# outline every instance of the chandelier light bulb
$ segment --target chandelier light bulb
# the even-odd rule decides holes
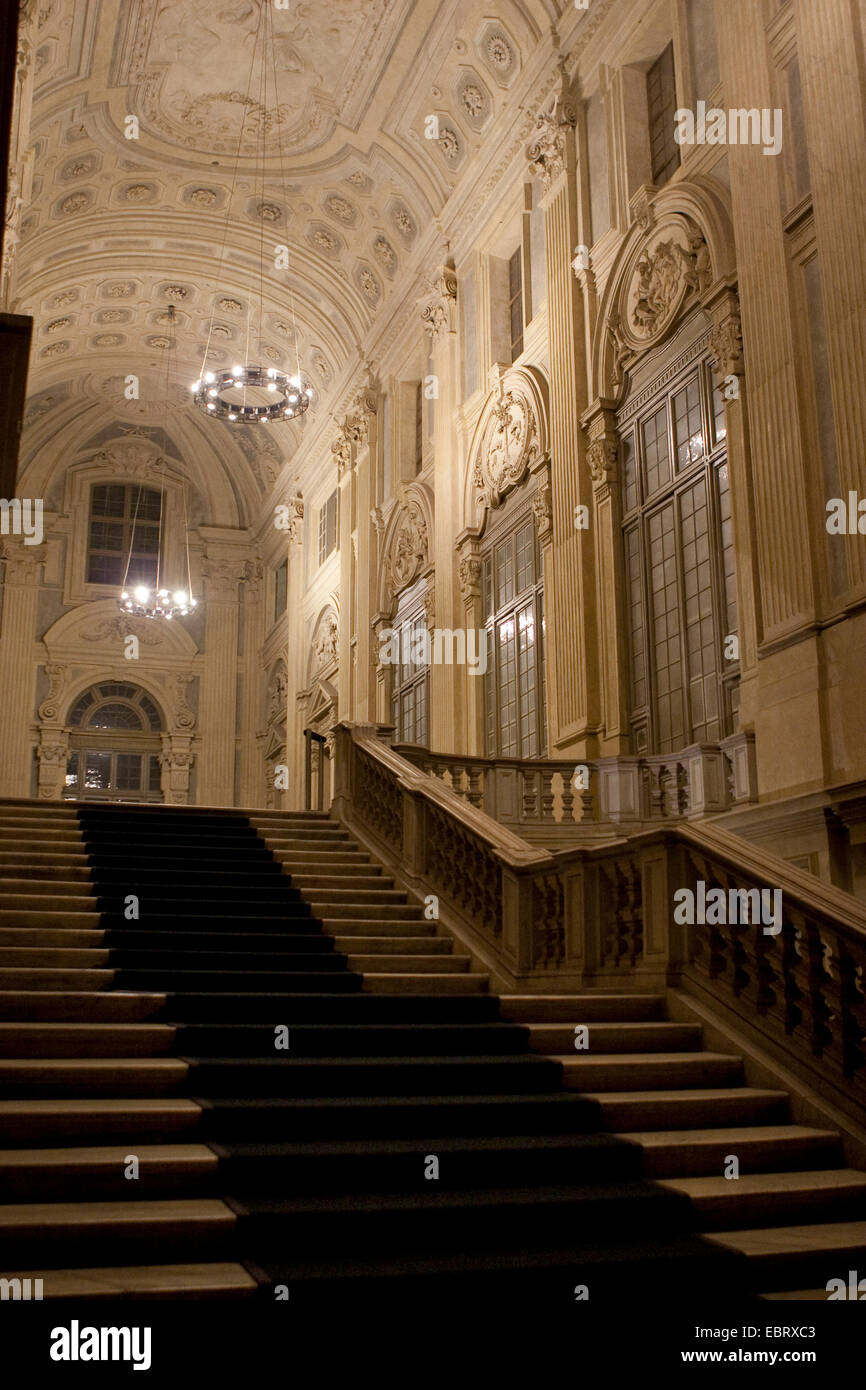
[[[242,366],[235,366],[232,368],[232,372],[235,377],[241,376],[244,370]]]
[[[211,383],[216,380],[215,373],[211,372],[207,372],[204,377],[205,382]]]
[[[145,604],[150,596],[150,590],[145,586],[138,586],[134,591],[134,596],[137,601]]]

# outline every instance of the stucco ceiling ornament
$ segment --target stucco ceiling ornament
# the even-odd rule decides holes
[[[506,391],[500,382],[499,393],[491,408],[490,418],[477,455],[473,478],[477,505],[484,507],[498,507],[506,495],[522,478],[527,470],[538,457],[540,449],[536,417],[527,399],[513,390]]]
[[[395,596],[414,581],[420,571],[428,562],[428,541],[427,526],[420,505],[416,499],[409,497],[404,504],[384,562],[387,581],[391,594]]]

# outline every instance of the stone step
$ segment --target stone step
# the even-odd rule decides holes
[[[165,1094],[178,1089],[186,1080],[189,1068],[187,1063],[171,1057],[135,1058],[82,1058],[0,1059],[0,1095],[26,1097],[75,1095],[79,1097],[96,1096],[143,1096]]]
[[[646,1175],[656,1178],[670,1178],[678,1176],[709,1176],[723,1173],[728,1155],[735,1154],[739,1159],[741,1173],[770,1171],[781,1168],[808,1168],[836,1166],[842,1151],[838,1132],[791,1124],[774,1126],[758,1125],[748,1128],[728,1127],[673,1131],[622,1132],[619,1138],[638,1145],[643,1151]]]
[[[202,1243],[216,1248],[234,1232],[237,1216],[226,1203],[218,1199],[176,1199],[172,1200],[3,1204],[0,1208],[0,1240],[11,1262],[19,1263],[19,1255],[27,1251],[40,1255],[47,1268],[59,1254],[66,1265],[78,1246],[89,1252],[97,1249],[107,1259],[122,1252],[129,1256],[137,1250],[182,1245],[194,1250],[202,1248]]]
[[[714,1089],[695,1088],[673,1091],[662,1090],[644,1091],[639,1090],[586,1092],[584,1098],[599,1102],[601,1112],[601,1129],[618,1133],[640,1129],[675,1131],[714,1126],[727,1122],[738,1127],[750,1124],[782,1123],[788,1118],[789,1098],[785,1091],[736,1086],[730,1089],[720,1086]]]
[[[417,920],[409,922],[388,922],[372,924],[368,921],[352,922],[337,920],[333,925],[339,940],[345,943],[359,939],[370,940],[407,940],[411,938],[427,941],[437,940],[438,927],[436,922],[424,920]],[[349,947],[345,945],[335,947],[339,950],[345,950]],[[448,937],[449,946],[451,949],[452,939]]]
[[[664,1019],[665,1002],[663,995],[614,993],[598,993],[570,995],[504,994],[500,996],[500,1011],[503,1018],[522,1023],[564,1023],[572,1025],[618,1021],[633,1022]]]
[[[41,990],[52,991],[81,991],[108,990],[112,988],[115,976],[115,970],[74,969],[66,968],[44,968],[38,969],[1,966],[0,971],[0,992]]]
[[[5,868],[0,875],[0,903],[9,896],[15,899],[32,897],[45,898],[85,898],[92,901],[94,893],[89,881],[89,876],[83,874],[76,878],[59,878],[55,875],[25,873],[23,877],[13,877]],[[41,903],[36,903],[37,907],[41,907]]]
[[[104,945],[105,931],[95,929],[82,929],[68,926],[57,928],[22,928],[0,927],[0,950],[17,949],[43,950],[48,948],[71,949],[97,949]],[[6,959],[0,954],[0,960]]]
[[[377,969],[365,971],[363,975],[363,990],[368,993],[425,994],[435,993],[440,995],[486,993],[489,986],[488,974],[463,973],[459,974],[405,973],[380,973]]]
[[[42,1279],[43,1300],[159,1300],[184,1301],[253,1298],[259,1289],[257,1283],[241,1264],[215,1261],[210,1263],[129,1266],[31,1271],[12,1271],[7,1278]]]
[[[370,901],[407,901],[407,895],[402,890],[395,888],[393,879],[372,875],[365,876],[353,873],[325,875],[311,875],[296,872],[291,875],[293,885],[302,891],[306,897],[323,902]]]
[[[419,973],[459,973],[469,971],[471,966],[471,957],[443,953],[429,955],[404,953],[391,955],[383,953],[379,954],[349,954],[348,959],[349,969],[366,975],[368,971],[399,974],[404,972]]]
[[[37,948],[0,946],[0,973],[4,973],[10,968],[32,969],[42,967],[53,970],[66,968],[91,970],[107,966],[109,962],[109,949],[89,948],[77,948],[47,947]]]
[[[25,1018],[32,1022],[89,1022],[96,1023],[141,1022],[159,1017],[165,1006],[165,995],[153,993],[127,993],[119,992],[89,993],[85,991],[15,990],[0,991],[0,1021],[11,1022]]]
[[[95,1022],[53,1023],[35,1022],[0,1023],[0,1058],[95,1058],[148,1057],[171,1052],[177,1030],[171,1025],[147,1023],[101,1023]]]
[[[199,1194],[204,1184],[216,1176],[219,1160],[213,1150],[203,1144],[136,1144],[132,1151],[128,1145],[111,1146],[14,1149],[0,1150],[0,1188],[7,1203],[12,1199],[25,1202],[79,1199],[83,1197],[117,1197],[137,1200],[171,1188],[177,1192],[186,1184],[197,1184]],[[125,1172],[132,1155],[139,1161],[138,1178],[126,1177]]]
[[[649,1092],[663,1086],[674,1091],[716,1084],[721,1087],[736,1085],[742,1079],[743,1065],[741,1056],[702,1051],[691,1053],[616,1054],[608,1057],[595,1057],[582,1054],[559,1055],[555,1058],[563,1065],[563,1085],[571,1091],[592,1092],[621,1091],[625,1082],[635,1089],[645,1087]]]
[[[87,899],[87,910],[73,911],[66,909],[62,911],[42,910],[38,911],[0,910],[0,927],[72,927],[84,929],[98,929],[101,925],[101,913],[93,910],[93,900]]]
[[[160,1139],[174,1135],[189,1135],[197,1129],[201,1120],[201,1107],[190,1099],[173,1097],[124,1097],[123,1098],[33,1099],[0,1100],[0,1125],[4,1146],[98,1142],[113,1138],[127,1137],[137,1142],[144,1136],[150,1135]]]
[[[788,1226],[792,1220],[813,1221],[841,1219],[866,1215],[866,1173],[846,1168],[828,1170],[754,1174],[741,1174],[737,1179],[714,1176],[684,1177],[660,1180],[660,1186],[688,1197],[699,1214],[702,1231],[741,1228],[744,1223],[766,1226],[782,1220]],[[737,1152],[732,1142],[730,1152]]]
[[[379,920],[409,920],[423,917],[423,906],[404,902],[363,902],[351,901],[346,903],[322,901],[317,894],[314,898],[308,895],[313,915],[321,919],[337,922],[341,919],[374,921]]]
[[[384,933],[380,936],[366,936],[349,935],[335,938],[334,944],[336,951],[346,953],[351,961],[368,957],[393,954],[396,960],[408,955],[427,955],[433,957],[449,956],[453,950],[453,941],[449,938],[426,935],[413,937]]]
[[[39,890],[26,892],[6,891],[4,884],[0,889],[0,914],[37,912],[43,914],[55,911],[66,914],[77,912],[82,913],[93,913],[96,909],[94,896],[91,891],[84,892],[81,884],[69,885],[70,891],[60,891],[56,885],[50,884],[45,892]]]
[[[575,1029],[570,1024],[548,1023],[528,1023],[532,1050],[547,1054],[561,1054],[573,1049],[578,1055],[597,1057],[608,1054],[645,1052],[696,1051],[701,1047],[701,1028],[697,1025],[663,1022],[614,1022],[587,1024],[586,1047],[575,1048],[576,1041],[583,1042],[583,1034],[576,1038]]]
[[[856,1220],[729,1230],[705,1235],[703,1239],[745,1258],[755,1275],[763,1281],[762,1287],[777,1291],[798,1286],[798,1275],[820,1273],[820,1278],[809,1284],[826,1284],[831,1277],[847,1280],[849,1270],[866,1271],[866,1221]]]
[[[59,891],[66,890],[67,885],[74,885],[77,892],[87,891],[81,885],[89,885],[92,876],[83,855],[80,865],[71,859],[58,863],[54,856],[35,856],[27,860],[23,855],[18,858],[7,860],[0,856],[0,880],[5,891],[53,892],[55,882]],[[37,859],[45,859],[40,864]]]

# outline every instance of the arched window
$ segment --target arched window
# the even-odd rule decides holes
[[[69,712],[70,750],[67,766],[65,797],[79,799],[157,801],[162,799],[159,757],[163,723],[159,710],[151,698],[137,686],[121,682],[103,682],[93,686],[79,697]]]
[[[528,500],[508,529],[493,534],[482,554],[482,612],[486,631],[488,660],[485,682],[486,754],[490,757],[538,758],[544,755],[546,744],[546,720],[544,694],[544,643],[543,576],[541,550],[535,522]]]
[[[623,486],[623,535],[630,655],[630,715],[635,753],[672,753],[697,742],[714,742],[734,731],[740,663],[725,654],[726,638],[737,630],[735,569],[726,445],[724,400],[706,360],[694,361],[660,391],[640,393],[639,400],[649,397],[638,411],[626,404],[619,416]]]

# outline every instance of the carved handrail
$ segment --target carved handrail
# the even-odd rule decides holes
[[[569,828],[649,824],[719,813],[757,799],[753,734],[740,732],[717,744],[697,744],[671,755],[618,756],[585,761],[499,758],[437,753],[416,745],[395,745],[395,751],[424,772],[438,777],[460,796],[502,824],[518,827],[522,834],[554,844],[567,844]]]
[[[496,822],[437,775],[428,774],[381,740],[374,726],[340,725],[336,729],[336,786],[333,810],[393,867],[400,880],[425,896],[434,895],[443,920],[507,989],[538,984],[569,991],[590,986],[659,989],[673,983],[703,997],[825,1090],[829,1084],[843,1108],[866,1102],[866,905],[711,822],[697,825],[681,819],[594,846],[580,846],[558,854],[533,845]],[[761,902],[779,904],[778,918],[765,922],[742,912]],[[703,921],[683,921],[689,895]],[[781,899],[759,898],[780,891]]]

